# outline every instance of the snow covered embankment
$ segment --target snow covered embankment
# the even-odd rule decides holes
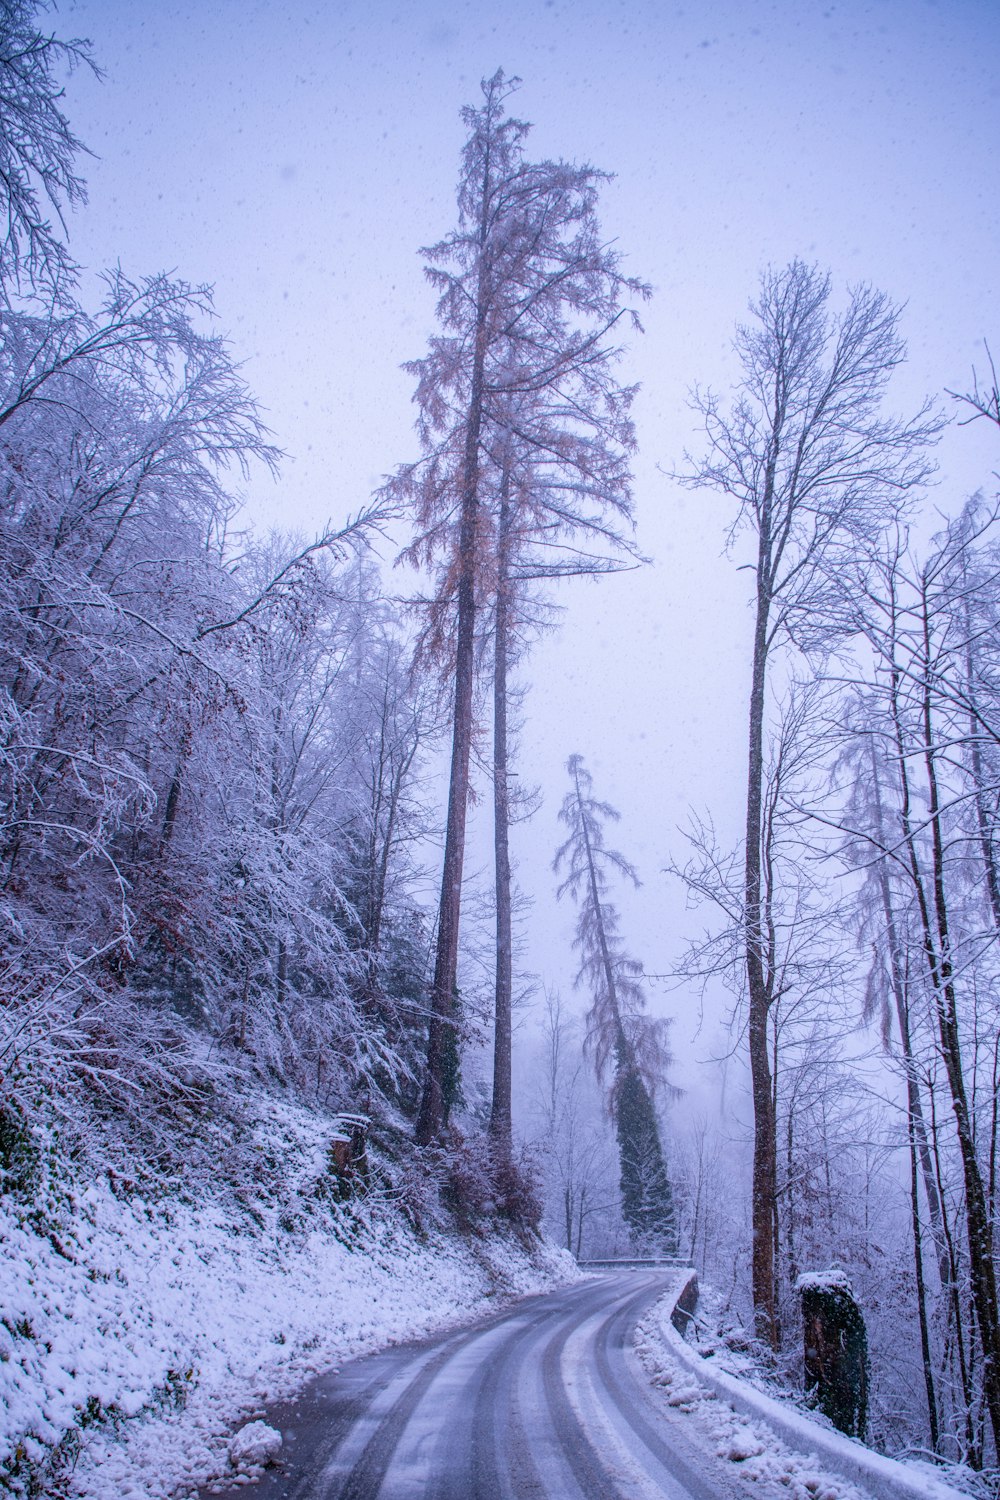
[[[568,1256],[540,1245],[531,1255],[515,1237],[463,1238],[437,1231],[420,1238],[390,1205],[330,1206],[289,1217],[286,1204],[269,1215],[239,1216],[222,1199],[203,1204],[116,1197],[104,1181],[41,1211],[0,1198],[0,1490],[13,1494],[154,1500],[192,1492],[196,1485],[225,1472],[231,1427],[269,1400],[290,1394],[310,1376],[352,1355],[486,1313],[508,1299],[572,1279],[578,1273]]]
[[[669,1406],[692,1414],[714,1442],[719,1456],[737,1462],[763,1495],[773,1492],[794,1500],[863,1500],[871,1494],[881,1500],[969,1500],[930,1472],[882,1456],[853,1439],[826,1428],[713,1364],[712,1354],[687,1344],[671,1320],[693,1277],[683,1281],[645,1317],[636,1330],[636,1352],[655,1385],[663,1389]]]

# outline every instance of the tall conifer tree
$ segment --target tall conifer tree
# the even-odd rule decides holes
[[[618,350],[608,337],[626,311],[622,297],[647,289],[620,274],[617,254],[600,242],[595,215],[597,188],[606,177],[592,168],[556,161],[528,162],[523,150],[528,124],[505,116],[504,103],[519,80],[506,80],[502,70],[483,83],[483,104],[463,111],[469,134],[463,153],[458,195],[458,228],[425,252],[427,276],[438,292],[440,329],[426,356],[407,367],[417,376],[418,429],[424,456],[398,472],[387,489],[412,508],[416,536],[406,555],[436,574],[423,645],[453,686],[451,771],[425,1078],[416,1135],[426,1145],[447,1125],[449,1103],[444,1079],[454,1052],[459,928],[474,711],[477,636],[482,610],[496,587],[503,476],[517,463],[519,510],[508,522],[560,546],[577,526],[596,527],[606,539],[619,536],[618,521],[630,522],[630,477],[625,456],[633,441],[628,411],[633,393],[610,378]],[[500,1100],[495,1102],[496,1135],[509,1139],[509,1088],[502,1083],[509,1066],[509,937],[498,932],[498,1009]],[[506,770],[501,723],[500,790],[505,792]],[[503,635],[500,672],[505,674],[508,640]],[[498,837],[499,864],[503,865],[503,828]]]
[[[626,954],[619,933],[617,912],[608,899],[607,871],[612,869],[638,886],[635,870],[621,853],[605,846],[604,823],[620,819],[617,810],[591,796],[592,780],[577,753],[566,764],[573,783],[559,814],[570,834],[557,852],[553,869],[566,872],[558,896],[568,892],[580,906],[575,944],[582,956],[577,981],[589,987],[593,1000],[587,1017],[588,1037],[600,1079],[607,1082],[609,1108],[615,1123],[619,1148],[622,1214],[635,1239],[673,1255],[678,1248],[672,1188],[666,1169],[653,1099],[654,1086],[662,1081],[670,1060],[664,1037],[665,1025],[646,1014],[640,963]]]

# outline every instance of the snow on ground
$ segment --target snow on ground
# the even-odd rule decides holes
[[[703,1439],[717,1456],[738,1466],[738,1477],[752,1483],[754,1495],[763,1500],[845,1500],[871,1500],[862,1491],[842,1478],[821,1470],[816,1461],[789,1450],[764,1421],[749,1421],[685,1371],[672,1352],[661,1328],[663,1309],[658,1303],[637,1326],[635,1337],[636,1352],[652,1383],[662,1393],[666,1406],[692,1417]]]
[[[943,1468],[914,1461],[892,1461],[837,1431],[822,1414],[804,1408],[800,1397],[780,1388],[742,1351],[730,1349],[720,1337],[703,1336],[691,1351],[696,1367],[706,1361],[705,1378],[718,1388],[702,1383],[682,1361],[683,1355],[674,1345],[681,1339],[669,1325],[677,1293],[676,1289],[648,1312],[635,1331],[635,1348],[640,1362],[669,1407],[692,1417],[697,1430],[718,1456],[738,1465],[740,1477],[751,1481],[754,1495],[767,1500],[870,1500],[871,1496],[911,1500],[961,1500],[961,1494],[977,1494],[976,1477],[954,1465]],[[861,1489],[844,1475],[859,1477],[866,1487]],[[797,1448],[783,1441],[778,1433],[784,1433]],[[821,1457],[810,1451],[815,1443]]]
[[[82,1191],[68,1191],[41,1210],[0,1197],[0,1490],[101,1500],[189,1495],[198,1484],[226,1472],[232,1426],[344,1358],[485,1313],[503,1301],[579,1275],[569,1257],[545,1246],[530,1253],[513,1237],[476,1240],[433,1231],[418,1236],[391,1203],[375,1201],[353,1206],[299,1198],[299,1212],[269,1210],[259,1197],[242,1214],[225,1193],[182,1203],[175,1195],[157,1203],[98,1178]],[[276,1129],[289,1156],[288,1171],[304,1183],[322,1171],[324,1132],[313,1118],[284,1106],[263,1129],[262,1149],[273,1144]]]

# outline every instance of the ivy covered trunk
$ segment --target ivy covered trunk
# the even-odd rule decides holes
[[[606,898],[608,864],[638,885],[634,869],[620,853],[605,847],[602,822],[619,817],[614,809],[590,796],[591,779],[577,754],[567,761],[573,785],[559,816],[571,828],[570,837],[556,855],[555,869],[567,863],[570,871],[558,894],[570,889],[581,904],[576,943],[583,956],[579,977],[593,986],[594,1001],[588,1016],[588,1043],[594,1051],[599,1079],[603,1082],[611,1072],[608,1107],[616,1129],[619,1152],[622,1217],[637,1245],[671,1255],[677,1254],[678,1240],[674,1203],[653,1098],[654,1083],[663,1076],[671,1058],[663,1040],[664,1024],[645,1015],[641,964],[624,953],[619,937],[617,912]]]
[[[840,1431],[863,1440],[867,1429],[869,1366],[867,1336],[864,1319],[847,1278],[842,1271],[832,1270],[827,1272],[800,1276],[798,1284],[803,1310],[806,1394]]]
[[[621,1073],[617,1095],[616,1120],[621,1172],[620,1185],[623,1218],[637,1241],[649,1243],[664,1254],[675,1255],[679,1249],[672,1187],[666,1171],[656,1117],[648,1089],[636,1068],[626,1064]]]

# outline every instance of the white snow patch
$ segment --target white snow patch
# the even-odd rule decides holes
[[[703,1435],[703,1441],[719,1456],[739,1466],[739,1476],[752,1482],[754,1494],[761,1500],[855,1500],[869,1500],[862,1491],[842,1478],[822,1472],[815,1459],[806,1459],[787,1448],[765,1422],[748,1420],[682,1369],[664,1337],[661,1322],[664,1304],[660,1302],[638,1325],[635,1337],[636,1353],[654,1385],[664,1390],[668,1404],[689,1414]]]
[[[282,1446],[282,1434],[262,1420],[258,1419],[247,1424],[238,1431],[229,1444],[228,1455],[230,1464],[233,1468],[248,1471],[272,1462],[277,1458]]]
[[[796,1280],[796,1290],[800,1292],[812,1290],[826,1291],[837,1290],[853,1295],[852,1284],[847,1274],[842,1268],[834,1266],[825,1271],[803,1273]]]
[[[753,1430],[744,1423],[738,1423],[733,1428],[719,1452],[721,1456],[737,1463],[762,1454],[763,1446]]]

